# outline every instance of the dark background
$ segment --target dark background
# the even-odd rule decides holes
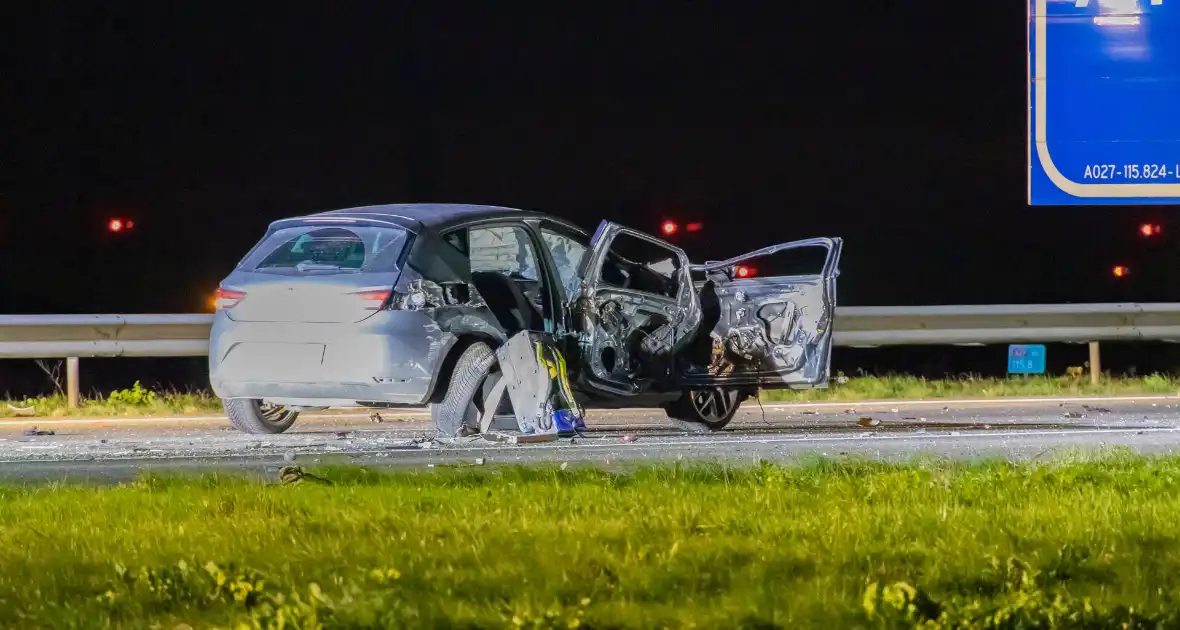
[[[551,3],[237,3],[41,3],[25,34],[30,46],[8,60],[0,232],[5,244],[0,313],[207,311],[211,291],[272,219],[363,204],[421,201],[487,203],[543,210],[593,228],[604,217],[654,232],[665,218],[703,221],[705,231],[685,247],[695,259],[725,257],[768,243],[820,235],[845,237],[839,302],[844,305],[1173,301],[1178,256],[1168,208],[1029,208],[1026,203],[1026,13],[1022,3],[881,2],[854,3],[681,3],[665,6]],[[837,352],[836,367],[926,372],[1003,371],[1003,348],[963,350],[936,348]],[[95,387],[125,380],[120,374],[204,386],[201,362],[160,362],[86,370]],[[1171,353],[1155,346],[1115,352],[1111,364],[1170,369]],[[44,387],[36,373],[10,367],[9,391]],[[1085,347],[1050,351],[1051,369],[1084,361]],[[110,217],[132,219],[135,229],[116,235],[105,229]],[[1164,234],[1147,240],[1137,230],[1142,220],[1161,224]],[[1113,265],[1129,264],[1131,275],[1115,279]]]

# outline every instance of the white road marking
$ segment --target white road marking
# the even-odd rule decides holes
[[[570,448],[579,450],[588,449],[608,449],[679,446],[714,446],[752,444],[825,442],[844,442],[860,440],[885,441],[908,440],[944,440],[950,438],[1000,438],[1004,439],[1034,436],[1053,436],[1143,433],[1180,433],[1180,427],[1163,428],[1089,429],[1038,430],[1022,431],[987,431],[955,434],[947,432],[932,433],[874,434],[861,433],[855,434],[815,436],[780,436],[752,439],[707,440],[689,441],[668,441],[646,440],[634,443],[593,444],[584,442]],[[513,450],[554,448],[552,444],[526,444],[514,446]]]
[[[1082,404],[1094,402],[1124,402],[1128,403],[1141,402],[1173,401],[1180,402],[1180,395],[1143,395],[1138,396],[1072,397],[995,398],[989,399],[924,399],[902,400],[796,402],[786,403],[765,403],[761,406],[766,409],[821,408],[838,408],[851,409],[861,407],[871,407],[888,406],[897,407],[931,405],[953,406],[982,405],[996,406],[1026,404],[1078,403]],[[759,404],[746,402],[742,407],[757,408]]]
[[[36,417],[27,417],[18,420],[14,419],[0,420],[0,426],[55,425],[87,424],[148,423],[206,422],[215,421],[229,421],[225,416],[189,416],[167,417],[146,417],[119,417],[97,418],[59,419],[44,420]],[[356,414],[332,414],[304,416],[304,418],[329,419],[335,418],[348,419],[370,418],[368,413],[358,413]],[[390,417],[420,417],[429,416],[429,412],[417,411],[386,414]]]

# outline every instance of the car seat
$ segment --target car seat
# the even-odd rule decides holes
[[[544,330],[543,317],[514,280],[501,273],[495,272],[481,271],[472,273],[472,282],[502,326],[510,335],[523,330]]]

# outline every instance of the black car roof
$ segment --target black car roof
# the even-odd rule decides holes
[[[533,218],[546,218],[568,225],[572,225],[567,221],[544,213],[497,206],[468,204],[423,203],[421,204],[390,204],[366,206],[334,210],[290,219],[286,221],[301,221],[309,219],[344,218],[368,219],[389,222],[414,231],[424,227],[433,231],[441,230],[451,226],[474,220],[504,218],[520,219]]]

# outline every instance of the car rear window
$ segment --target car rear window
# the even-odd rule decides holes
[[[392,272],[396,270],[397,262],[406,242],[406,233],[400,229],[359,226],[322,226],[314,225],[283,228],[271,232],[243,262],[241,268],[248,271],[286,275],[321,275]]]

